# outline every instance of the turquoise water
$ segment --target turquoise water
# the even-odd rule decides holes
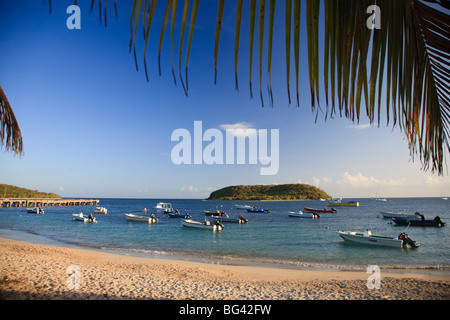
[[[380,211],[418,211],[431,220],[438,214],[444,222],[450,223],[450,201],[437,198],[394,198],[384,202],[368,199],[346,199],[360,202],[360,207],[337,207],[338,212],[322,214],[320,220],[288,218],[287,211],[297,211],[307,207],[323,208],[327,203],[318,201],[266,201],[262,202],[185,200],[178,199],[100,199],[100,204],[108,209],[108,215],[96,215],[97,224],[72,221],[72,214],[80,212],[88,214],[96,207],[47,207],[44,215],[27,214],[25,208],[0,208],[0,236],[44,244],[56,244],[66,246],[86,247],[133,255],[169,258],[173,257],[224,263],[273,263],[288,266],[322,265],[327,266],[359,266],[372,264],[405,268],[425,268],[450,269],[450,250],[449,235],[450,225],[438,228],[430,227],[409,227],[407,232],[413,240],[420,242],[421,246],[415,249],[403,249],[366,246],[343,241],[337,234],[338,230],[362,231],[369,229],[376,234],[396,236],[406,229],[391,223],[379,215]],[[204,220],[203,210],[221,209],[234,218],[242,214],[250,221],[243,225],[227,223],[223,231],[217,232],[183,227],[180,221],[161,213],[155,213],[160,220],[154,224],[125,221],[124,213],[138,213],[144,208],[152,208],[160,201],[169,202],[182,213],[187,212],[196,220]],[[252,213],[235,209],[235,204],[246,204],[260,206],[271,210],[270,214]]]

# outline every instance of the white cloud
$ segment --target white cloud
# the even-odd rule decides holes
[[[393,186],[401,186],[405,184],[406,180],[405,178],[393,179],[386,180],[380,179],[370,176],[366,176],[359,172],[359,173],[353,176],[346,171],[343,176],[337,183],[343,185],[349,185],[354,187],[365,188]]]
[[[191,186],[187,186],[189,187],[181,187],[180,190],[182,192],[198,192],[198,188]]]
[[[357,124],[359,125],[346,126],[345,128],[358,130],[362,130],[367,129],[373,127],[373,125],[371,124]]]
[[[218,126],[224,130],[225,130],[229,129],[234,131],[232,133],[236,136],[247,136],[257,134],[257,130],[255,129],[251,123],[243,122],[237,122],[239,123],[231,124],[222,124]]]

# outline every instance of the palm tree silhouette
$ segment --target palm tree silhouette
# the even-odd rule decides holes
[[[293,50],[295,76],[296,104],[299,105],[299,66],[300,28],[303,9],[306,17],[308,63],[311,103],[313,111],[332,117],[338,114],[358,123],[364,110],[371,124],[380,122],[380,115],[385,114],[388,124],[392,123],[404,131],[413,158],[418,155],[424,169],[443,174],[444,156],[450,149],[449,139],[450,119],[450,33],[449,0],[308,0],[285,0],[284,35],[274,35],[276,0],[247,0],[236,0],[235,41],[235,87],[238,91],[238,62],[243,10],[249,10],[249,89],[251,99],[253,95],[252,75],[254,42],[256,22],[258,27],[259,87],[261,103],[264,107],[264,96],[262,88],[263,68],[267,74],[267,92],[269,105],[273,105],[273,94],[271,86],[272,40],[274,36],[284,36],[286,45],[286,83],[288,99],[291,104],[291,54]],[[176,84],[173,56],[175,42],[174,31],[176,22],[180,23],[178,62],[178,77],[186,95],[188,95],[188,71],[189,57],[198,9],[201,4],[199,0],[184,0],[183,5],[177,0],[168,0],[162,3],[155,0],[134,0],[131,12],[129,49],[133,51],[137,70],[138,64],[136,53],[137,29],[144,27],[144,70],[148,82],[146,55],[151,26],[155,16],[161,15],[162,24],[156,30],[160,35],[158,50],[159,73],[161,73],[160,58],[165,31],[170,21],[172,74]],[[6,148],[18,153],[22,150],[20,131],[6,97],[0,87],[0,100],[2,121],[1,144],[6,139]],[[214,54],[214,82],[216,82],[220,37],[226,0],[218,0]],[[107,1],[98,0],[99,20],[107,23]],[[323,63],[319,64],[319,38],[323,40]],[[324,14],[323,35],[319,35],[319,17]],[[375,28],[370,28],[370,12],[377,19]],[[325,98],[325,112],[321,106],[321,93]],[[187,45],[184,40],[186,29],[189,29]],[[185,56],[184,77],[182,70],[183,52]],[[264,42],[267,42],[267,53],[263,55]],[[268,23],[268,34],[264,35],[265,23]],[[91,0],[90,10],[94,9],[95,0]],[[114,7],[117,19],[117,5],[115,0]],[[160,4],[164,10],[155,10]],[[324,75],[318,75],[321,68]]]

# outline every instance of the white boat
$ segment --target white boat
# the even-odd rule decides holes
[[[400,248],[405,247],[408,245],[412,247],[417,247],[421,244],[419,244],[409,238],[407,234],[403,232],[397,237],[393,237],[381,235],[376,235],[368,230],[364,232],[340,231],[338,233],[344,240],[358,243],[362,244],[382,246],[395,247]]]
[[[156,208],[157,212],[168,213],[173,212],[173,208],[171,204],[172,203],[168,203],[160,202],[155,206],[155,210]]]
[[[104,207],[96,207],[96,209],[92,212],[95,214],[107,214],[107,209]]]
[[[152,214],[151,216],[143,216],[131,214],[125,214],[126,220],[131,221],[140,222],[155,223],[159,220]]]
[[[335,203],[333,204],[340,203],[342,202],[342,198],[333,198],[333,199],[328,202],[331,203]]]
[[[44,210],[41,208],[35,207],[33,208],[27,208],[27,213],[38,214],[44,214]]]
[[[181,219],[181,222],[183,226],[188,227],[201,229],[217,231],[222,231],[224,227],[220,222],[216,221],[215,222],[211,224],[209,220],[205,220],[204,222],[201,222],[190,219]]]
[[[288,216],[291,217],[308,218],[315,219],[320,218],[320,215],[317,213],[313,212],[309,212],[305,213],[301,211],[297,212],[294,212],[290,211],[289,213],[288,211]]]
[[[82,214],[84,213],[79,213],[77,214],[72,214],[72,219],[76,221],[87,222],[92,222],[97,223],[97,222],[96,218],[92,217],[87,217]]]
[[[241,210],[252,209],[252,206],[248,205],[241,205],[235,204],[236,209],[235,207],[235,209]]]
[[[392,212],[380,211],[381,215],[385,218],[389,218],[389,219],[393,218],[412,219],[420,218],[417,214],[413,213],[399,212]]]

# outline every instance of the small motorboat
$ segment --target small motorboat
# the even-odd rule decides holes
[[[306,212],[323,213],[334,213],[338,211],[334,208],[326,209],[328,208],[321,209],[309,208],[305,207],[304,209]]]
[[[33,207],[35,208],[27,208],[27,213],[36,214],[44,214],[44,210],[43,209],[38,207]]]
[[[220,217],[227,217],[228,215],[228,214],[222,211],[217,210],[215,211],[204,210],[204,214],[209,216]]]
[[[361,244],[371,245],[386,246],[391,247],[404,248],[408,246],[416,248],[420,246],[420,244],[410,239],[408,235],[403,231],[398,237],[393,237],[381,235],[376,235],[368,230],[364,232],[338,231],[338,233],[344,240],[353,242]]]
[[[395,224],[399,225],[418,226],[422,226],[427,227],[425,226],[438,227],[444,226],[447,224],[443,222],[439,216],[434,217],[436,218],[432,219],[426,220],[428,219],[414,219],[396,218],[392,218]]]
[[[125,214],[125,217],[127,221],[142,222],[152,223],[156,223],[158,220],[153,214],[150,216],[143,216],[132,214]]]
[[[353,207],[357,207],[359,206],[359,202],[355,201],[342,202],[341,200],[334,200],[332,201],[327,203],[327,206],[344,206]]]
[[[165,213],[165,214],[173,212],[173,208],[171,203],[158,202],[156,206],[155,206],[155,210],[156,208],[157,212],[160,212]]]
[[[218,231],[222,231],[224,227],[220,222],[216,221],[215,222],[211,224],[212,223],[208,220],[203,221],[205,222],[201,222],[190,219],[181,219],[181,222],[183,226],[188,227],[200,229]]]
[[[217,217],[216,220],[222,223],[237,223],[241,224],[246,223],[249,221],[244,216],[240,215],[238,218],[222,217]]]
[[[82,212],[77,214],[72,214],[72,220],[77,221],[85,222],[90,222],[97,223],[97,219],[90,214],[88,215],[90,216],[84,216]]]
[[[256,207],[252,207],[251,209],[247,208],[247,212],[252,213],[270,213],[270,210]]]
[[[381,211],[380,214],[384,217],[382,218],[387,218],[391,219],[393,218],[412,219],[417,219],[418,217],[418,213],[411,213],[401,212],[403,211],[397,212]]]
[[[320,218],[320,216],[318,213],[312,212],[303,213],[302,211],[297,211],[299,212],[288,212],[288,216],[291,217],[307,218],[314,219]]]
[[[169,217],[172,218],[176,218],[191,219],[191,217],[188,213],[184,214],[178,213],[180,212],[176,212],[174,213],[168,213]]]
[[[107,209],[104,207],[96,207],[96,209],[92,212],[95,214],[107,214]]]
[[[240,210],[252,209],[252,206],[248,205],[241,205],[235,204],[235,209]]]

